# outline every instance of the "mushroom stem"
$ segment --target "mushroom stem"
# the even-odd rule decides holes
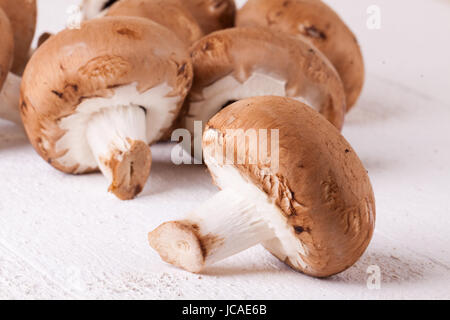
[[[231,188],[220,192],[200,206],[189,215],[186,220],[168,222],[163,224],[149,234],[150,245],[158,252],[163,260],[191,272],[199,272],[207,266],[229,257],[256,245],[274,238],[274,234],[262,217],[257,207],[247,198]]]
[[[111,184],[109,190],[119,198],[123,200],[127,200],[132,199],[141,192],[147,180],[150,173],[152,159],[150,150],[146,136],[146,117],[144,109],[137,106],[124,106],[115,108],[106,108],[94,115],[90,120],[87,126],[87,139],[90,147],[101,171]]]
[[[10,72],[7,77],[2,89],[0,93],[0,118],[8,120],[16,123],[21,125],[21,119],[19,109],[21,77],[17,76]]]

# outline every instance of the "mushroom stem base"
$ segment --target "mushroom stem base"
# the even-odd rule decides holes
[[[118,162],[116,158],[112,158],[111,167],[113,180],[108,190],[122,200],[130,200],[134,198],[142,191],[150,173],[151,167],[152,157],[150,149],[147,144],[141,141],[133,141],[129,140],[130,145],[129,150],[122,155]]]
[[[165,223],[149,234],[150,245],[158,252],[163,260],[191,272],[200,272],[207,266],[238,253],[265,241],[272,239],[274,235],[254,204],[235,190],[223,190],[204,203],[188,216],[186,220]]]
[[[20,98],[20,92],[21,78],[18,76],[10,72],[7,77],[2,89],[0,93],[0,118],[14,122],[18,124],[22,124],[19,110]]]
[[[122,200],[127,200],[132,199],[141,192],[147,180],[150,173],[152,160],[151,152],[146,137],[146,132],[145,111],[136,106],[123,106],[125,107],[109,108],[103,110],[92,117],[87,127],[87,139],[100,169],[110,183],[109,191]]]

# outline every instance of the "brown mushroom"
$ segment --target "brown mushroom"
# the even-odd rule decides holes
[[[177,0],[182,6],[186,8],[197,21],[204,33],[207,34],[217,30],[232,27],[234,23],[236,11],[234,0]],[[105,15],[109,9],[118,1],[116,0],[83,0],[82,8],[84,19],[88,20]],[[167,18],[166,24],[171,23],[172,16]]]
[[[109,17],[92,20],[82,24],[81,29],[67,29],[49,38],[33,55],[25,71],[22,84],[21,111],[25,128],[31,142],[40,155],[54,167],[66,173],[80,174],[94,171],[99,168],[111,184],[110,191],[121,199],[131,199],[141,192],[150,172],[151,162],[150,144],[158,140],[171,127],[190,88],[193,76],[192,65],[184,43],[171,31],[147,19],[131,17]]]
[[[317,277],[325,277],[341,272],[354,264],[367,248],[373,234],[375,219],[375,209],[374,196],[368,175],[356,153],[335,127],[314,110],[293,99],[278,97],[257,97],[240,101],[219,112],[208,124],[203,139],[205,161],[217,185],[222,191],[195,209],[182,220],[164,223],[149,234],[150,245],[156,250],[164,261],[192,272],[199,272],[210,265],[258,244],[262,245],[275,256],[296,270]],[[267,140],[270,129],[270,151],[266,157],[259,156],[261,141]],[[224,156],[225,150],[231,150],[231,155]]]
[[[189,45],[198,40],[203,36],[203,32],[194,17],[190,14],[188,10],[180,4],[179,0],[120,0],[110,7],[106,15],[109,16],[135,16],[149,19],[162,25],[173,31],[178,37]]]
[[[355,35],[335,12],[328,6],[320,0],[249,0],[238,12],[236,24],[241,27],[267,27],[293,35],[307,38],[333,63],[342,79],[346,93],[348,110],[354,106],[362,90],[364,82],[364,66],[363,57]]]
[[[29,58],[30,47],[35,33],[37,16],[37,6],[35,0],[0,0],[0,6],[5,12],[9,19],[14,36],[14,62],[11,71],[17,75],[21,75]]]
[[[216,32],[201,39],[191,49],[191,55],[194,66],[194,83],[185,106],[185,110],[181,117],[182,126],[190,130],[194,137],[194,141],[201,140],[201,130],[195,130],[197,121],[202,121],[203,125],[222,108],[231,102],[245,98],[268,95],[287,96],[304,102],[321,113],[338,128],[342,128],[346,108],[345,101],[345,93],[340,79],[335,69],[321,53],[307,42],[300,41],[282,33],[272,31],[266,28],[233,28]],[[199,154],[194,156],[199,159]]]
[[[6,14],[0,7],[0,37],[1,41],[0,54],[0,118],[12,121],[20,124],[19,102],[20,96],[20,78],[9,71],[12,65],[14,56],[14,37],[10,22]]]

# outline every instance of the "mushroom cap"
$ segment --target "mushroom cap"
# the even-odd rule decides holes
[[[187,8],[197,21],[205,34],[207,34],[222,29],[233,27],[234,25],[236,13],[236,5],[234,0],[179,0],[184,7]]]
[[[307,42],[297,40],[290,36],[264,28],[233,28],[215,32],[203,38],[191,47],[191,54],[195,72],[194,83],[188,99],[187,114],[195,118],[196,114],[191,105],[200,101],[204,100],[204,89],[224,77],[231,75],[242,84],[256,72],[261,72],[286,82],[285,87],[286,95],[293,98],[301,98],[316,108],[332,123],[338,128],[342,128],[346,108],[345,101],[345,95],[341,81],[335,69],[322,54]],[[209,121],[209,119],[198,119]]]
[[[177,0],[182,6],[188,10],[198,23],[205,34],[218,30],[234,26],[236,11],[236,6],[234,0]],[[116,0],[83,0],[83,9],[84,17],[88,20],[103,15],[114,4],[120,1]],[[166,23],[170,23],[171,17],[170,17]]]
[[[10,21],[14,36],[14,62],[11,71],[16,74],[21,75],[29,58],[29,52],[36,28],[37,14],[37,7],[36,0],[0,0],[0,7],[4,10]]]
[[[152,20],[166,27],[174,32],[178,37],[189,45],[198,40],[204,35],[199,25],[196,20],[185,7],[180,4],[179,0],[121,0],[112,5],[108,10],[107,16],[133,16],[145,18]]]
[[[81,170],[79,163],[71,166],[63,164],[59,159],[71,150],[58,150],[57,143],[68,132],[61,127],[61,123],[77,112],[79,105],[88,100],[100,98],[109,99],[105,104],[124,86],[135,83],[139,95],[165,83],[169,91],[163,98],[174,99],[176,106],[174,110],[163,110],[169,120],[176,117],[192,82],[193,70],[189,55],[184,44],[174,33],[162,26],[147,19],[132,17],[108,17],[88,21],[82,24],[81,29],[66,29],[48,39],[33,55],[24,73],[21,90],[21,112],[24,125],[31,143],[41,156],[59,170],[70,173],[83,173],[97,170],[96,165]],[[157,131],[148,142],[153,143],[171,126],[171,122],[167,127],[149,129]],[[133,103],[131,100],[124,103]]]
[[[0,93],[4,83],[6,79],[12,64],[13,60],[14,44],[13,35],[10,23],[7,16],[0,7],[0,37],[2,44],[0,51]]]
[[[321,1],[315,0],[288,0],[284,1],[272,0],[249,0],[237,13],[236,25],[240,27],[252,26],[257,27],[267,27],[293,35],[308,38],[334,65],[343,81],[347,99],[348,110],[355,104],[362,90],[364,82],[364,62],[360,47],[355,36],[338,15],[327,5]]]
[[[316,112],[302,103],[289,98],[277,97],[256,97],[237,102],[224,109],[211,119],[205,131],[203,142],[204,150],[220,141],[219,148],[226,148],[228,139],[230,129],[242,130],[257,129],[279,129],[279,162],[278,169],[274,169],[262,160],[237,162],[242,164],[211,165],[219,162],[213,152],[205,152],[205,160],[217,185],[223,189],[236,187],[237,181],[229,178],[229,166],[237,170],[241,178],[253,184],[267,194],[269,201],[275,204],[277,209],[274,215],[283,217],[291,238],[299,242],[299,250],[286,249],[282,240],[272,240],[263,244],[271,253],[297,270],[316,277],[325,277],[341,272],[355,263],[367,248],[373,234],[375,219],[375,207],[373,190],[367,173],[356,153],[338,130]],[[244,149],[245,161],[258,145],[247,144],[233,144],[235,154]]]

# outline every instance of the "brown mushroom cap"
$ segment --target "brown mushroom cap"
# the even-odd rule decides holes
[[[0,38],[2,44],[0,50],[0,93],[4,83],[6,79],[12,64],[13,59],[14,45],[14,41],[10,23],[7,16],[0,7]]]
[[[177,0],[179,4],[186,8],[199,24],[204,34],[210,33],[214,31],[234,26],[236,11],[236,6],[233,0]],[[83,0],[83,5],[82,7],[85,19],[87,20],[104,15],[118,0]],[[168,24],[173,17],[169,17],[165,24]]]
[[[207,34],[222,29],[229,28],[234,26],[236,11],[236,6],[234,0],[180,0],[181,4],[188,9],[200,25],[204,33]]]
[[[345,95],[341,81],[335,69],[323,55],[307,42],[300,41],[282,33],[272,31],[266,28],[234,28],[218,31],[203,38],[191,47],[191,55],[194,65],[195,74],[194,83],[187,102],[187,115],[185,121],[198,120],[208,121],[210,117],[220,110],[223,105],[215,106],[208,104],[208,108],[215,108],[206,120],[198,116],[199,112],[193,110],[193,105],[205,100],[204,91],[215,82],[230,75],[242,84],[256,72],[261,72],[286,82],[285,87],[286,95],[293,98],[300,98],[307,101],[325,116],[332,123],[338,128],[342,128],[346,108],[345,101]],[[275,95],[273,92],[257,94],[252,91],[250,96],[261,95]]]
[[[37,14],[37,6],[35,0],[0,0],[0,7],[4,10],[10,21],[14,36],[14,62],[11,71],[16,74],[21,75],[29,58],[29,52],[36,28]]]
[[[238,27],[267,27],[290,34],[308,38],[320,51],[324,53],[336,68],[342,79],[346,93],[348,111],[355,104],[362,90],[364,82],[364,64],[362,54],[356,37],[343,21],[331,8],[321,1],[315,0],[288,0],[284,1],[274,0],[249,0],[238,12],[236,23]]]
[[[307,274],[320,277],[333,275],[346,269],[355,263],[367,248],[373,233],[375,221],[375,209],[374,196],[368,175],[356,153],[335,127],[325,120],[315,111],[301,103],[288,98],[274,97],[256,97],[238,102],[219,112],[208,124],[203,141],[205,150],[209,145],[217,142],[208,133],[209,129],[217,131],[225,149],[227,141],[233,141],[226,138],[230,129],[240,129],[245,130],[258,128],[279,129],[279,169],[275,172],[259,159],[256,164],[233,165],[244,179],[251,182],[267,194],[271,202],[275,203],[291,229],[292,233],[300,242],[305,252],[285,252],[281,243],[275,239],[264,243],[265,247],[282,261]],[[227,180],[220,178],[220,168],[213,168],[208,164],[218,162],[205,152],[205,159],[217,184],[221,189],[234,188],[235,186],[227,184]],[[247,156],[259,146],[248,146],[245,150]]]
[[[77,162],[69,164],[60,160],[71,151],[78,153],[68,145],[66,150],[61,150],[56,144],[67,134],[67,130],[61,127],[62,123],[77,112],[77,108],[86,101],[99,98],[110,99],[125,86],[135,83],[137,92],[141,94],[163,84],[170,90],[164,99],[174,99],[174,110],[163,110],[169,120],[176,117],[185,97],[190,89],[193,75],[192,66],[185,44],[169,30],[147,19],[132,17],[108,17],[100,19],[96,19],[83,23],[81,29],[67,29],[49,38],[33,55],[25,71],[22,83],[21,112],[25,128],[31,142],[40,155],[54,167],[66,173],[86,173],[97,169],[95,164]],[[149,144],[159,139],[172,124],[167,122],[166,127],[146,129],[154,131],[148,139]],[[147,113],[145,117],[147,122],[156,117]],[[151,106],[153,101],[147,101]],[[137,145],[136,150],[142,149]]]
[[[196,20],[185,7],[181,5],[179,0],[123,0],[117,2],[109,8],[106,15],[109,16],[133,16],[145,18],[152,20],[160,24],[173,31],[178,37],[189,45],[198,40],[204,35]]]

